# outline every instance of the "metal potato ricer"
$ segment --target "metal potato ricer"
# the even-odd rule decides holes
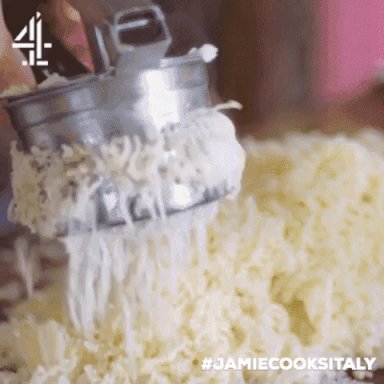
[[[179,123],[193,110],[210,106],[206,64],[198,54],[173,57],[166,56],[172,40],[161,8],[148,1],[118,1],[98,0],[98,4],[104,13],[102,22],[86,26],[90,46],[95,68],[95,74],[86,73],[85,69],[72,58],[68,59],[72,70],[66,71],[66,54],[61,46],[59,54],[53,57],[54,71],[70,77],[67,83],[3,99],[4,104],[27,152],[32,146],[60,150],[62,144],[77,143],[86,146],[99,146],[121,135],[145,137],[148,127],[161,131],[166,125]],[[189,190],[181,199],[175,194],[181,185],[177,184],[164,184],[163,197],[165,212],[169,215],[212,202],[229,193],[224,183],[216,189],[202,192],[195,190],[189,185],[182,185]],[[100,228],[108,228],[126,223],[120,208],[118,189],[106,179],[97,192],[97,221]],[[134,222],[147,219],[151,216],[145,210],[137,211],[134,198],[126,202]],[[69,230],[64,225],[61,229],[61,236]],[[52,49],[61,44],[55,40]],[[83,230],[82,223],[77,223],[78,228]],[[71,223],[71,229],[77,224]],[[42,76],[40,71],[36,76]]]

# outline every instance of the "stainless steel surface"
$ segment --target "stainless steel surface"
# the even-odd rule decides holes
[[[211,191],[205,190],[195,190],[188,185],[177,184],[165,186],[163,192],[164,214],[167,216],[173,216],[183,212],[198,208],[198,207],[213,203],[233,191],[224,183]],[[126,224],[125,216],[120,207],[121,202],[118,192],[113,184],[106,182],[105,186],[99,190],[99,195],[95,203],[98,209],[96,218],[98,230],[110,230]],[[156,208],[154,217],[147,209],[142,209],[139,201],[140,195],[125,202],[131,222],[138,224],[155,218],[159,219],[162,217],[160,207]],[[65,237],[69,235],[93,230],[92,223],[75,220],[68,222],[63,222],[56,228],[56,237]]]
[[[104,5],[105,15],[103,24],[97,25],[88,25],[86,29],[91,43],[91,49],[95,68],[97,73],[102,73],[114,68],[118,71],[133,71],[154,66],[158,66],[160,59],[164,57],[172,41],[164,16],[159,7],[149,4],[144,6],[141,1],[137,6],[132,1],[127,9],[127,1],[119,2],[115,1],[109,2],[98,1]]]
[[[59,150],[62,144],[78,143],[88,146],[100,145],[109,141],[114,137],[125,135],[138,135],[144,138],[146,133],[153,129],[160,130],[166,125],[179,123],[192,110],[210,105],[208,87],[208,77],[205,64],[200,57],[191,55],[182,57],[162,60],[157,67],[134,72],[128,72],[121,76],[114,76],[110,73],[104,75],[90,76],[74,81],[70,81],[67,85],[54,88],[42,89],[32,93],[7,98],[4,104],[10,115],[13,123],[27,150],[34,146]]]
[[[0,190],[0,239],[6,237],[11,233],[16,230],[16,226],[8,221],[7,216],[8,207],[12,197],[12,191],[8,188],[4,190]]]

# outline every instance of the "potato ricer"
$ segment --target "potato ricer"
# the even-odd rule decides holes
[[[27,153],[34,146],[60,151],[63,145],[79,144],[88,147],[95,148],[121,136],[140,137],[143,141],[147,140],[149,131],[161,132],[165,126],[179,124],[192,111],[211,106],[208,89],[209,83],[206,64],[198,53],[175,57],[168,57],[167,52],[172,41],[165,17],[160,7],[148,1],[98,1],[98,5],[103,12],[103,17],[100,23],[86,25],[87,33],[96,73],[87,73],[81,65],[70,60],[72,71],[64,71],[65,61],[61,64],[54,60],[55,66],[54,71],[66,75],[69,80],[65,83],[23,94],[4,98],[3,103]],[[172,184],[165,182],[162,188],[163,203],[167,216],[215,201],[231,192],[224,181],[215,188],[195,190],[193,186],[176,182]],[[106,179],[101,184],[97,191],[95,200],[98,226],[107,228],[124,224],[125,220],[122,212],[119,192],[114,183]],[[134,223],[151,218],[148,211],[135,209],[136,197],[124,202],[129,209]],[[71,223],[71,228],[83,229],[84,223]],[[181,197],[176,194],[180,187],[189,190]],[[63,223],[61,234],[68,232],[68,223]],[[59,44],[55,39],[52,50]]]

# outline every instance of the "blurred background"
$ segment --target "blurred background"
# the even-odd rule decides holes
[[[191,46],[211,42],[219,47],[219,57],[214,66],[213,89],[224,99],[236,99],[244,106],[243,110],[235,114],[239,133],[270,135],[289,129],[305,129],[320,128],[326,130],[352,129],[363,125],[384,126],[384,88],[382,84],[384,77],[384,1],[380,0],[183,0],[158,0],[159,4],[166,8],[176,45],[175,53],[185,53]]]
[[[223,0],[222,5],[220,43],[222,50],[220,66],[220,90],[224,96],[238,99],[245,107],[237,117],[240,127],[251,132],[263,131],[266,135],[275,124],[281,125],[278,130],[283,131],[293,124],[308,124],[314,127],[319,125],[328,130],[339,129],[341,125],[359,126],[366,124],[380,126],[384,123],[381,84],[383,71],[384,45],[384,2],[380,0],[297,0],[293,1],[277,0],[253,0],[227,1]]]

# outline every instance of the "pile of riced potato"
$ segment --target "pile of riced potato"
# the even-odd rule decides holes
[[[348,383],[353,381],[341,373],[313,371],[201,371],[200,363],[205,356],[220,357],[376,357],[376,368],[384,367],[384,244],[383,240],[384,214],[384,134],[365,128],[349,136],[345,134],[291,133],[277,139],[260,140],[248,139],[243,142],[248,157],[241,192],[237,199],[220,203],[218,215],[206,227],[207,238],[204,248],[190,242],[191,258],[178,272],[175,289],[160,298],[170,304],[171,316],[152,320],[158,324],[135,322],[135,344],[127,348],[124,337],[125,323],[117,307],[111,309],[109,319],[91,334],[82,334],[71,326],[62,303],[65,295],[65,280],[58,278],[54,286],[35,292],[33,297],[17,305],[10,315],[10,320],[0,325],[0,367],[9,369],[0,373],[0,382],[12,384],[129,384],[272,383],[286,384]],[[165,330],[173,336],[165,339]]]

